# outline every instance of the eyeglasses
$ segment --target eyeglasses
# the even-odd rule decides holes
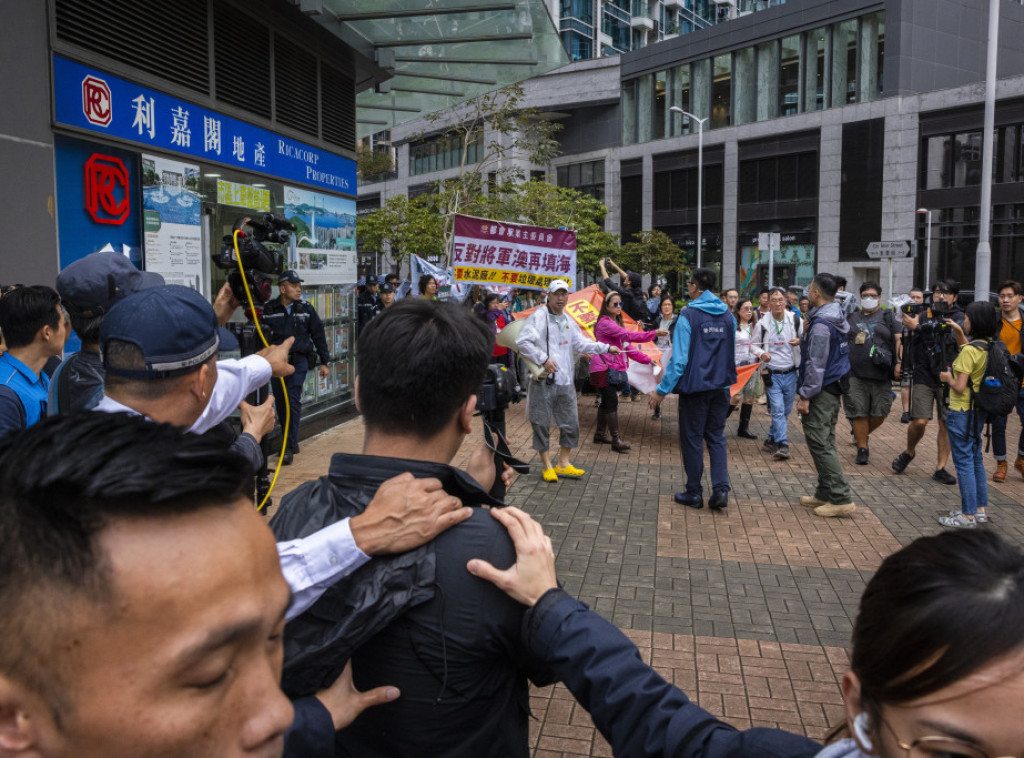
[[[953,738],[938,735],[921,737],[908,744],[902,741],[891,726],[885,719],[880,719],[892,735],[898,745],[905,753],[906,758],[993,758],[978,747]],[[1012,756],[995,758],[1017,758]]]

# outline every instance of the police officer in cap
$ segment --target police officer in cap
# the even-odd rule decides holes
[[[358,295],[357,305],[358,327],[361,331],[364,326],[376,315],[383,309],[383,304],[378,294],[378,287],[379,281],[377,277],[371,274],[366,277],[363,291]]]
[[[285,270],[279,278],[279,297],[266,303],[263,312],[263,319],[270,327],[273,333],[272,342],[279,344],[289,337],[295,338],[289,358],[295,369],[294,374],[285,378],[287,398],[279,382],[272,382],[278,417],[283,426],[286,416],[286,401],[290,410],[290,422],[288,428],[287,448],[283,460],[284,465],[292,464],[293,456],[299,452],[298,432],[301,415],[301,394],[308,370],[315,366],[318,355],[321,363],[319,374],[322,379],[329,373],[328,361],[330,357],[323,325],[313,306],[302,300],[302,280],[294,270]]]

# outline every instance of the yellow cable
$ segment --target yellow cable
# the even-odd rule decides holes
[[[282,447],[277,465],[270,486],[266,495],[257,507],[258,511],[263,509],[270,497],[281,469],[287,443],[288,427],[290,423],[290,405],[287,401],[287,386],[283,377],[279,377],[286,402],[284,403],[286,414],[282,430]],[[242,281],[256,328],[260,338],[266,348],[270,346],[261,329],[256,315],[255,308],[242,263],[237,241],[240,230],[235,229],[233,233],[233,244]]]

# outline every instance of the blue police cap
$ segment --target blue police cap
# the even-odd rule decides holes
[[[303,281],[295,270],[290,269],[283,271],[278,280],[278,284],[285,283],[302,283]]]
[[[217,317],[210,303],[197,291],[178,285],[165,285],[144,290],[128,297],[114,305],[104,319],[100,331],[99,339],[104,368],[110,374],[136,379],[157,379],[183,375],[199,369],[202,364],[218,353],[219,327]],[[145,368],[110,368],[105,348],[111,340],[123,341],[134,345],[140,349],[145,361]]]
[[[163,276],[154,272],[145,272],[138,269],[123,254],[107,251],[99,251],[91,254],[68,265],[57,277],[56,288],[64,304],[70,309],[90,318],[103,315],[118,301],[137,291],[164,284]]]

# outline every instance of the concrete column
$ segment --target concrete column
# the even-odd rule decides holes
[[[763,121],[778,118],[779,110],[779,89],[780,61],[779,44],[777,40],[759,45],[757,49],[757,93],[756,116],[757,121]]]
[[[730,140],[725,143],[723,171],[723,213],[722,236],[722,289],[736,286],[738,275],[738,254],[737,233],[738,201],[738,143],[734,140]]]
[[[756,118],[755,50],[752,46],[736,51],[733,57],[733,126],[753,122]]]
[[[919,120],[917,113],[901,113],[898,107],[902,101],[894,100],[885,117],[885,128],[883,162],[883,208],[881,230],[882,240],[914,240],[916,231],[918,143]],[[913,284],[926,284],[912,281],[913,273],[913,259],[902,259],[894,262],[894,292],[898,294],[906,293]],[[888,265],[883,261],[881,274],[887,279]],[[935,243],[933,235],[933,266],[935,258]]]
[[[819,154],[819,186],[817,262],[816,270],[844,274],[838,267],[839,257],[841,190],[842,142],[842,125],[838,119],[831,119],[822,126]]]
[[[645,152],[643,156],[642,199],[642,209],[641,230],[653,230],[653,161],[651,152]]]
[[[879,95],[877,86],[878,70],[878,15],[870,15],[861,20],[860,44],[858,46],[858,102],[866,102],[876,99]]]
[[[691,106],[690,111],[699,118],[705,118],[710,116],[711,85],[711,59],[707,59],[695,62],[691,66],[692,76],[691,99]]]
[[[641,77],[638,81],[636,114],[637,124],[637,143],[649,142],[652,138],[653,100],[653,76],[649,74]]]

